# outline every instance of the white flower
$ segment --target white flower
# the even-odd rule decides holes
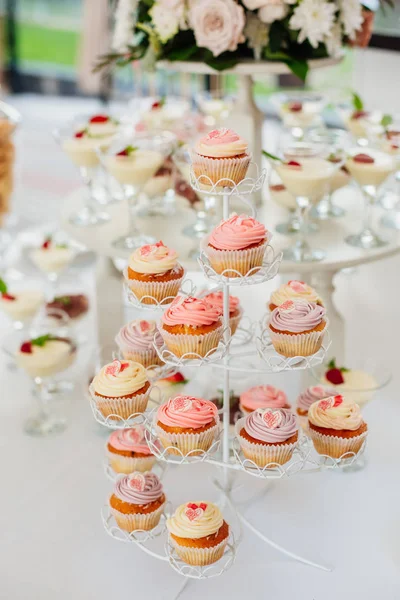
[[[254,55],[257,61],[261,59],[261,52],[264,47],[268,45],[269,33],[269,27],[260,21],[256,14],[250,12],[246,12],[246,23],[244,31],[245,38],[247,38],[248,46],[254,50]]]
[[[158,3],[162,5],[174,13],[179,22],[179,29],[188,29],[186,4],[185,0],[158,0]]]
[[[136,20],[136,15],[138,0],[119,0],[115,14],[115,21],[113,37],[111,46],[116,52],[124,53],[128,51],[128,45],[132,42]]]
[[[268,0],[242,0],[245,7],[249,10],[255,10],[261,8],[261,7],[266,5],[269,3]]]
[[[209,49],[215,57],[226,51],[233,51],[237,49],[238,44],[244,41],[243,31],[245,24],[244,8],[233,0],[190,0],[189,7],[189,22],[194,31],[197,46]]]
[[[278,20],[285,18],[289,10],[288,6],[286,5],[284,0],[269,0],[264,6],[260,7],[258,12],[258,16],[261,21],[265,23],[271,23]]]
[[[155,30],[162,43],[166,43],[170,39],[176,35],[179,30],[179,16],[171,10],[164,2],[156,2],[149,11],[152,21]]]
[[[326,36],[324,41],[328,52],[329,56],[336,57],[340,56],[342,52],[342,28],[340,22],[336,22],[333,26],[328,36]]]
[[[339,0],[340,10],[340,19],[343,25],[345,34],[352,40],[354,40],[356,36],[356,32],[361,29],[363,22],[362,6],[359,0]]]
[[[294,13],[290,20],[289,25],[291,29],[300,31],[298,38],[299,44],[308,39],[313,48],[317,48],[319,43],[324,41],[325,36],[329,35],[334,23],[334,18],[337,7],[335,3],[328,2],[324,0],[302,0],[300,4],[295,8]]]

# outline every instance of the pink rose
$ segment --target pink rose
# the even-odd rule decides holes
[[[245,24],[245,15],[243,7],[239,5],[233,0],[190,0],[189,11],[189,19],[190,25],[194,31],[197,45],[208,49],[212,52],[215,57],[226,51],[233,51],[237,49],[237,45],[244,41],[243,31]]]

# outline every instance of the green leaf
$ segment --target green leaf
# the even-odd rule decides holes
[[[213,57],[211,58],[207,58],[204,62],[209,66],[217,71],[221,71],[235,67],[239,63],[239,59],[234,57],[230,58]]]
[[[309,70],[308,64],[306,60],[291,59],[286,61],[286,63],[291,71],[298,77],[303,81],[305,81],[308,73],[308,68]]]
[[[50,334],[46,334],[42,336],[40,336],[38,337],[30,340],[31,344],[34,345],[38,346],[43,347],[47,341],[49,341],[53,339],[53,336]]]
[[[68,248],[68,245],[65,243],[57,243],[56,246],[56,248]]]
[[[0,294],[4,294],[7,293],[7,286],[4,280],[0,278]]]
[[[353,106],[356,111],[361,111],[364,109],[364,105],[362,100],[359,95],[354,92],[353,91],[352,98]]]
[[[184,48],[177,48],[173,50],[166,54],[166,58],[171,61],[180,61],[180,60],[184,61],[189,59],[195,54],[198,49],[196,45],[194,45]]]
[[[344,367],[340,367],[340,369],[339,370],[343,373],[348,372],[351,370],[349,369]]]
[[[132,146],[133,145],[129,145],[124,149],[128,156],[129,156],[133,153],[138,150],[138,147]]]
[[[385,128],[386,128],[393,123],[393,119],[391,115],[388,114],[384,114],[381,120],[381,125]]]
[[[72,302],[70,297],[68,296],[58,296],[60,297],[55,297],[53,301],[58,302],[64,305],[65,306],[69,306],[71,303]]]
[[[280,158],[264,150],[262,150],[262,154],[267,158],[276,161],[282,162],[284,161]]]
[[[327,365],[328,369],[334,369],[338,368],[336,366],[336,359],[334,358],[332,358],[328,363]]]

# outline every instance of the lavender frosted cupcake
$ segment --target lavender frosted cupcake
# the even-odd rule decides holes
[[[296,409],[299,416],[307,416],[309,408],[313,403],[326,398],[330,396],[335,396],[336,392],[333,388],[329,388],[322,386],[310,386],[303,392],[298,396]]]
[[[134,320],[122,327],[116,337],[115,340],[122,354],[125,359],[134,361],[141,364],[146,368],[151,366],[163,364],[156,351],[154,343],[160,348],[163,343],[162,338],[159,332],[155,321],[138,320]]]
[[[296,418],[290,410],[284,409],[271,409],[270,408],[253,411],[248,416],[238,420],[235,426],[235,431],[244,456],[263,468],[268,465],[278,464],[282,465],[289,461],[297,444],[298,436],[298,427]]]
[[[308,302],[301,300],[292,301],[288,300],[272,311],[268,321],[268,325],[271,341],[276,351],[285,357],[308,356],[315,354],[321,347],[323,339],[328,323],[326,316],[326,309],[313,302]]]
[[[253,411],[258,409],[269,408],[275,409],[284,408],[290,408],[287,396],[284,391],[270,385],[261,385],[259,386],[255,386],[247,390],[240,395],[240,408],[244,415],[246,415]]]

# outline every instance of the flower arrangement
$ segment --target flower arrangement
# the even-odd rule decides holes
[[[354,44],[363,26],[365,11],[360,0],[119,0],[115,13],[115,26],[111,52],[100,58],[97,69],[114,64],[123,65],[138,59],[144,59],[149,65],[160,59],[200,61],[219,71],[233,67],[242,60],[249,59],[280,61],[285,62],[292,71],[302,79],[306,77],[308,59],[340,56],[344,44]],[[380,0],[387,3],[392,0]]]

